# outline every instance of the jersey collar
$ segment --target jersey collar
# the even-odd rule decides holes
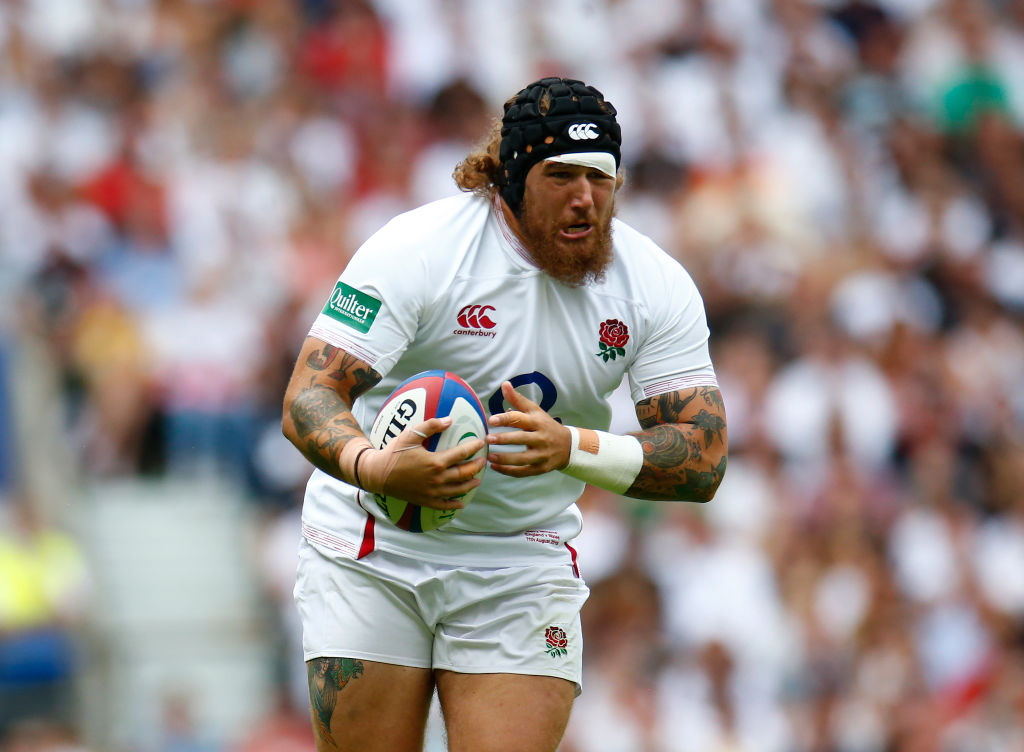
[[[524,245],[509,225],[504,214],[500,194],[495,193],[492,200],[492,211],[501,234],[505,240],[508,246],[516,255],[521,260],[530,268],[535,270],[540,268],[535,263]]]

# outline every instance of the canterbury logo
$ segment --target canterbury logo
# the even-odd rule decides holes
[[[600,134],[595,123],[576,123],[569,126],[567,133],[570,138],[577,141],[584,140],[592,140],[598,138]]]
[[[490,305],[467,305],[460,310],[457,316],[457,320],[460,326],[465,328],[480,329],[491,329],[495,327],[497,323],[488,316],[488,312],[495,312],[496,309]]]

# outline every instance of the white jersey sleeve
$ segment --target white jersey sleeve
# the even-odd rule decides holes
[[[430,235],[421,224],[413,230],[409,215],[401,215],[384,226],[358,249],[340,276],[327,302],[310,329],[310,334],[363,360],[383,376],[387,375],[415,336],[422,312],[446,283],[431,278],[437,266],[428,264],[416,241]],[[421,212],[414,212],[422,221],[428,217]]]
[[[642,290],[647,320],[644,333],[628,371],[631,396],[635,403],[659,394],[699,386],[718,386],[708,346],[709,332],[703,300],[691,276],[680,264],[645,237],[623,225],[616,228],[618,236],[628,236],[633,249],[631,271],[636,287]],[[645,244],[651,252],[641,252]]]

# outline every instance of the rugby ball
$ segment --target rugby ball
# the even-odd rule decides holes
[[[378,449],[382,449],[405,429],[432,418],[452,416],[452,423],[447,429],[424,440],[423,445],[428,451],[443,451],[468,440],[485,437],[487,432],[486,416],[482,404],[472,388],[455,374],[442,370],[431,370],[414,375],[400,384],[389,396],[375,418],[369,437],[371,444]],[[459,510],[437,510],[408,503],[392,496],[373,494],[373,498],[385,517],[402,529],[417,533],[431,531],[451,521]],[[459,498],[465,503],[470,502],[476,488]],[[472,458],[483,457],[486,452],[486,444]]]

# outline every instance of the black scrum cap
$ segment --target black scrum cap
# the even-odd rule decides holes
[[[516,215],[520,213],[525,187],[526,176],[532,166],[549,157],[569,153],[606,151],[614,156],[616,167],[620,164],[621,131],[615,117],[616,109],[605,100],[601,92],[579,80],[550,77],[541,79],[529,85],[506,103],[502,122],[500,150],[500,189],[502,197]],[[542,99],[547,100],[547,106],[542,105]]]

